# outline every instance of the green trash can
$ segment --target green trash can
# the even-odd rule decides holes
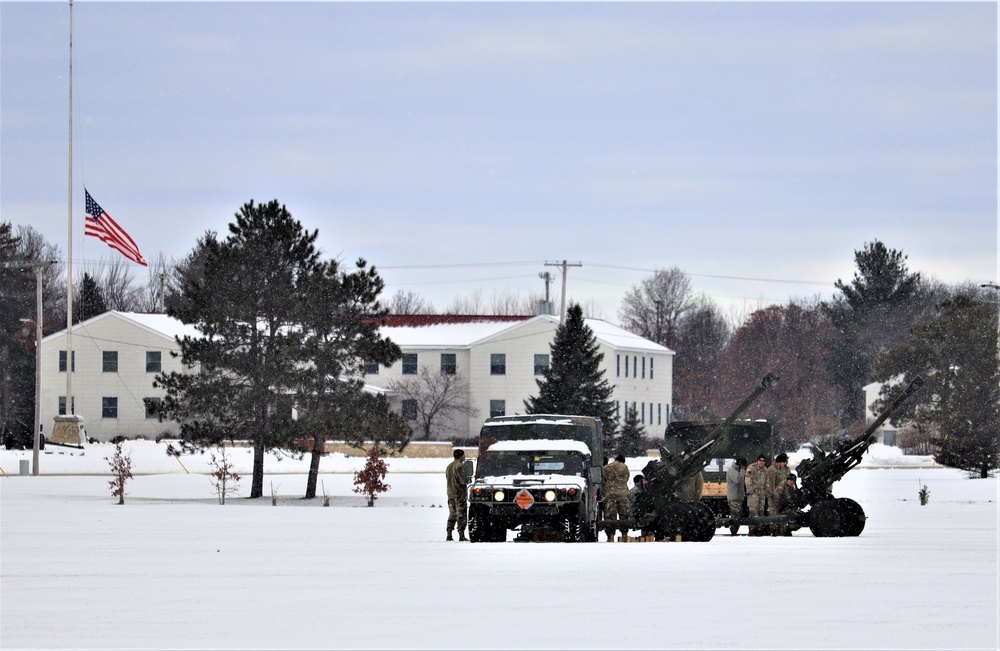
[[[19,461],[19,472],[20,476],[29,476],[29,461],[24,459]]]

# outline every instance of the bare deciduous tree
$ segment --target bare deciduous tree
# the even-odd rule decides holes
[[[135,292],[134,309],[139,312],[146,313],[161,313],[165,312],[164,304],[166,292],[166,286],[171,270],[174,266],[174,262],[167,259],[164,253],[160,252],[150,259],[147,270],[148,274],[145,284],[137,288]]]
[[[693,293],[690,286],[690,278],[677,267],[673,267],[668,270],[659,270],[626,293],[619,314],[623,328],[665,346],[673,348],[681,319],[698,304],[697,298]]]
[[[445,312],[446,314],[461,315],[477,315],[484,314],[486,310],[483,299],[481,290],[476,290],[469,295],[456,297]]]
[[[409,290],[405,291],[400,289],[392,296],[387,305],[387,308],[390,314],[399,315],[408,315],[435,314],[435,309],[432,303],[417,293]]]
[[[100,271],[97,275],[97,281],[108,310],[127,311],[135,311],[138,291],[134,285],[132,274],[126,262],[120,255],[109,259],[102,258],[100,265]]]
[[[445,374],[431,371],[428,367],[422,366],[416,376],[409,376],[389,382],[388,389],[404,400],[414,401],[418,426],[422,433],[421,438],[428,441],[434,432],[440,430],[445,424],[454,425],[457,418],[474,416],[476,411],[469,403],[469,383],[464,377],[457,374]]]

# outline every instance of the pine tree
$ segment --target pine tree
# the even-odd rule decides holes
[[[104,297],[96,281],[89,273],[85,273],[81,282],[81,290],[78,298],[74,303],[74,323],[79,323],[100,315],[108,311]]]
[[[178,342],[183,365],[200,369],[200,373],[166,373],[158,375],[155,384],[167,389],[160,413],[165,420],[178,420],[182,439],[199,446],[215,446],[228,439],[250,440],[253,450],[250,499],[263,496],[264,454],[269,449],[290,447],[294,432],[287,414],[277,407],[285,403],[299,368],[309,361],[301,330],[288,326],[301,323],[308,300],[302,282],[315,274],[320,258],[315,245],[317,231],[307,232],[276,199],[265,204],[245,203],[229,227],[229,236],[221,242],[207,237],[201,244],[205,250],[201,280],[185,283],[182,298],[168,309],[168,314],[198,328],[201,337],[183,336]]]
[[[875,378],[885,383],[876,409],[882,409],[900,385],[896,378],[908,383],[918,373],[929,383],[914,399],[907,402],[892,420],[896,423],[908,421],[936,432],[939,437],[933,441],[939,448],[935,458],[938,463],[966,470],[984,479],[1000,465],[997,434],[1000,429],[1000,371],[997,360],[997,313],[982,293],[970,288],[939,304],[937,317],[912,329],[911,338],[882,354],[875,364]]]
[[[593,331],[585,324],[582,309],[578,304],[573,304],[567,310],[565,321],[557,328],[554,340],[550,347],[551,363],[549,368],[543,371],[543,377],[536,381],[539,395],[530,398],[523,403],[528,414],[559,414],[588,416],[596,418],[602,422],[605,441],[612,440],[616,432],[615,405],[612,399],[613,388],[604,377],[604,372],[600,367],[604,355],[600,353]]]
[[[623,455],[627,457],[633,457],[646,456],[646,432],[644,426],[640,423],[638,413],[634,405],[627,408],[625,421],[620,432],[613,443],[614,453]]]

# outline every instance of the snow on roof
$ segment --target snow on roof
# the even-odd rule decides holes
[[[468,347],[480,341],[521,325],[526,321],[470,321],[454,323],[437,323],[421,326],[385,326],[380,329],[381,334],[400,346],[406,348],[415,348],[419,347],[434,348]]]
[[[584,455],[590,455],[590,451],[587,445],[579,441],[571,440],[538,439],[534,440],[516,440],[500,441],[493,444],[486,451],[500,452],[505,451],[548,451],[553,450],[577,452]]]
[[[515,330],[528,324],[543,321],[549,321],[553,334],[559,323],[558,316],[542,315],[528,319],[504,317],[462,317],[441,321],[428,317],[425,325],[392,325],[408,322],[400,318],[386,320],[389,325],[381,327],[381,333],[403,348],[434,348],[469,347],[502,333]],[[585,323],[593,332],[598,341],[615,348],[647,352],[674,353],[669,349],[600,319],[585,319]]]
[[[109,311],[75,325],[74,332],[78,329],[83,330],[106,319],[115,318],[130,322],[138,327],[145,329],[173,341],[175,337],[188,335],[194,337],[201,335],[193,325],[186,324],[175,318],[162,314],[150,314],[130,312]],[[43,341],[65,336],[67,330],[63,329],[45,337]]]

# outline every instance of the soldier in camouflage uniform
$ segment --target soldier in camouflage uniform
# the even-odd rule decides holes
[[[726,474],[727,482],[727,498],[730,516],[734,518],[738,518],[742,517],[746,494],[745,475],[747,464],[745,457],[737,457],[734,461],[733,465],[728,469]],[[730,526],[731,536],[737,536],[739,525]]]
[[[602,470],[604,501],[604,516],[606,520],[620,520],[630,518],[628,498],[629,494],[628,489],[629,470],[625,463],[625,457],[619,453],[612,463],[606,464]],[[615,526],[610,526],[606,531],[608,542],[614,542],[614,536]],[[628,527],[623,526],[619,527],[622,536],[627,535]]]
[[[755,462],[747,468],[745,479],[749,516],[765,516],[768,494],[768,475],[766,465],[766,459],[765,455],[760,455]],[[752,526],[749,529],[749,535],[754,536],[763,535],[762,527]]]
[[[789,473],[786,478],[775,490],[772,497],[772,515],[786,515],[798,512],[796,505],[796,494],[798,490],[796,483],[797,478],[795,474]],[[791,527],[787,524],[776,524],[772,526],[772,535],[777,536],[792,536]]]
[[[767,469],[768,483],[768,496],[773,495],[776,489],[783,485],[790,471],[787,464],[788,460],[787,454],[783,453],[779,453],[775,458],[774,463]],[[770,514],[775,514],[774,509],[769,509]]]
[[[467,523],[467,486],[470,480],[463,475],[462,470],[465,459],[464,451],[457,449],[453,452],[454,461],[448,465],[445,472],[446,476],[449,515],[447,523],[447,535],[446,540],[453,541],[452,529],[457,526],[460,541],[467,541],[465,531]]]
[[[682,501],[693,502],[700,502],[703,493],[704,481],[703,473],[700,471],[693,476],[681,484],[676,491],[676,497]]]

